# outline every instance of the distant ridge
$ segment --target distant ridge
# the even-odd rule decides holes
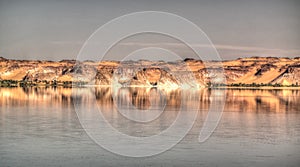
[[[120,62],[116,61],[110,61],[96,62],[92,61],[76,62],[76,60],[46,61],[32,60],[11,60],[0,56],[0,80],[28,81],[33,82],[48,82],[52,81],[63,82],[79,81],[86,82],[92,82],[98,85],[110,85],[112,82],[112,78],[118,68]],[[121,85],[146,86],[161,86],[168,87],[181,85],[179,82],[184,82],[184,84],[191,85],[191,78],[189,78],[183,73],[180,81],[173,74],[175,73],[179,75],[178,71],[184,71],[184,65],[188,66],[199,86],[209,85],[213,77],[208,74],[207,69],[214,70],[214,61],[204,63],[203,61],[187,58],[185,60],[176,62],[150,61],[128,61],[124,67],[123,72],[117,79],[117,83]],[[222,62],[225,76],[227,85],[257,84],[265,84],[296,85],[300,84],[300,57],[291,58],[281,57],[283,58],[273,57],[250,57],[248,58],[241,58],[234,60],[227,60]],[[134,69],[133,72],[129,73],[130,69]],[[145,67],[142,71],[140,67]],[[75,79],[74,74],[78,74]]]

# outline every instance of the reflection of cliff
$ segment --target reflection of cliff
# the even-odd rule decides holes
[[[4,107],[8,105],[19,106],[33,106],[42,104],[46,106],[51,105],[57,105],[55,106],[66,105],[73,106],[72,102],[76,98],[89,104],[89,98],[94,96],[96,98],[98,105],[109,111],[114,107],[114,103],[113,92],[111,88],[76,88],[76,94],[72,94],[72,88],[53,88],[33,87],[31,88],[0,88],[0,106]],[[244,112],[290,112],[299,111],[300,101],[300,90],[252,90],[228,89],[226,92],[226,96],[225,111]],[[212,90],[207,89],[197,90],[193,92],[198,94],[200,98],[196,98],[191,95],[191,92],[185,93],[185,91],[175,90],[169,91],[156,89],[142,88],[120,88],[126,91],[125,95],[131,100],[130,103],[139,109],[148,109],[150,105],[156,105],[165,103],[166,107],[172,108],[175,110],[181,107],[182,103],[182,98],[186,98],[186,105],[199,104],[200,109],[208,109],[211,103],[212,98],[211,93]],[[122,99],[121,94],[118,97]]]
[[[135,107],[141,110],[145,110],[150,108],[151,102],[151,92],[155,92],[153,94],[157,95],[154,89],[150,90],[140,89],[135,88],[131,88],[129,92],[130,92],[131,96],[131,101],[132,105],[137,106]],[[161,96],[157,96],[159,97]],[[156,98],[158,99],[160,98]]]
[[[222,68],[215,64],[222,64],[224,68],[224,73],[228,84],[235,83],[242,83],[249,84],[253,83],[260,84],[274,84],[276,83],[284,85],[300,85],[300,58],[288,59],[290,58],[278,58],[270,57],[266,58],[260,57],[252,57],[228,61],[218,62],[213,61],[205,63],[199,60],[187,59],[185,61],[167,62],[160,61],[156,62],[146,61],[133,61],[121,62],[113,61],[95,62],[91,61],[77,62],[73,60],[65,60],[57,62],[49,61],[39,61],[11,60],[0,58],[0,79],[5,80],[33,81],[37,82],[44,81],[79,81],[90,82],[90,84],[103,85],[111,85],[113,80],[117,83],[124,86],[152,86],[173,88],[191,86],[196,87],[203,86],[209,82],[214,81],[224,83],[223,80],[218,81],[220,77],[219,73],[223,72]]]
[[[226,102],[225,111],[229,111],[250,112],[282,112],[295,111],[299,111],[298,106],[300,106],[300,90],[259,90],[261,89],[255,90],[247,90],[231,89],[227,91],[227,97]]]

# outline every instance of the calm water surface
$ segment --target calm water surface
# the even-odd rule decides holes
[[[299,166],[300,162],[300,90],[242,90],[238,89],[218,90],[226,94],[226,99],[224,111],[218,126],[210,138],[205,143],[198,143],[199,132],[208,113],[211,101],[211,90],[205,89],[196,92],[199,98],[190,102],[194,104],[199,104],[199,110],[196,121],[193,127],[180,143],[171,149],[159,155],[143,158],[132,158],[120,156],[107,151],[96,144],[87,134],[82,127],[74,109],[74,99],[71,88],[0,88],[0,166]],[[90,95],[94,95],[102,113],[111,125],[123,133],[135,136],[148,136],[156,134],[166,129],[175,119],[180,108],[184,92],[177,90],[164,92],[164,96],[158,96],[161,92],[156,89],[128,88],[121,90],[116,99],[113,95],[113,91],[109,88],[77,88],[79,93],[76,99],[89,103],[87,99]],[[152,106],[164,104],[165,111],[158,118],[146,125],[141,123],[130,121],[120,114],[116,106],[125,104],[129,102],[139,110],[150,110]],[[124,101],[123,96],[129,97],[129,101]]]

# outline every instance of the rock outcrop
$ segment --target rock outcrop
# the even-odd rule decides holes
[[[187,59],[183,61],[169,62],[160,61],[156,62],[143,60],[137,61],[128,61],[124,62],[110,61],[95,62],[91,61],[78,62],[74,60],[64,60],[57,62],[47,61],[12,60],[0,57],[0,80],[10,80],[38,82],[45,81],[49,82],[58,81],[64,82],[67,81],[84,82],[89,84],[102,85],[132,86],[139,87],[170,87],[174,88],[181,87],[201,87],[206,85],[211,82],[215,83],[230,84],[249,84],[253,83],[260,84],[267,84],[296,85],[300,84],[300,58],[287,58],[261,57],[239,58],[241,59],[219,62],[214,61],[206,62],[202,62],[201,60]]]

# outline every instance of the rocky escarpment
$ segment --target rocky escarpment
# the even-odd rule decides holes
[[[282,70],[283,72],[273,80],[272,79],[272,83],[280,83],[284,85],[288,85],[292,84],[296,85],[300,84],[300,64],[293,64],[295,65],[291,65]]]
[[[58,62],[48,61],[10,60],[0,57],[0,80],[11,80],[35,82],[84,82],[89,84],[102,85],[131,86],[152,87],[150,86],[179,88],[180,87],[201,87],[211,83],[234,84],[269,84],[292,85],[296,85],[300,84],[300,58],[285,58],[263,57],[252,57],[250,58],[242,58],[234,60],[219,62],[214,61],[206,62],[202,62],[201,60],[187,59],[183,61],[169,62],[158,61],[156,62],[143,60],[137,61],[128,61],[124,62],[110,61],[95,62],[91,61],[78,62],[74,60],[63,60]]]
[[[300,71],[300,58],[285,58],[263,57],[254,57],[250,58],[246,58],[230,61],[223,62],[225,69],[228,84],[229,83],[240,83],[249,84],[253,83],[260,84],[270,84],[291,85],[295,85],[300,84],[299,79]]]

